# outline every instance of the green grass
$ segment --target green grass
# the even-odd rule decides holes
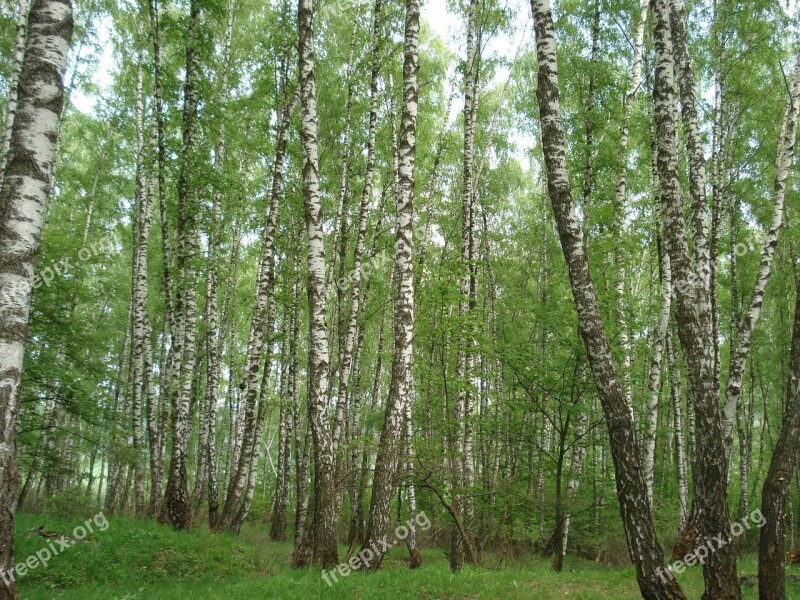
[[[474,598],[509,599],[633,600],[639,598],[633,568],[615,568],[568,556],[562,574],[552,573],[548,560],[533,556],[498,569],[466,567],[457,577],[449,572],[447,560],[440,549],[423,550],[424,566],[411,572],[404,565],[404,548],[394,548],[379,573],[356,572],[328,587],[317,568],[297,571],[288,568],[292,544],[268,542],[264,526],[251,526],[239,537],[211,534],[201,527],[189,533],[177,532],[149,521],[111,518],[106,532],[96,532],[52,558],[46,567],[37,567],[19,580],[24,600],[162,600],[207,599],[242,600],[271,598],[293,600],[318,597],[336,599],[470,599]],[[45,529],[69,534],[86,519],[59,518],[42,515],[18,514],[17,522],[16,560],[21,561],[48,545],[47,539],[25,532],[43,525]],[[696,566],[680,576],[680,581],[689,598],[699,598],[702,592],[702,574]],[[757,568],[753,557],[746,557],[740,564],[740,576],[754,577]],[[800,597],[800,583],[787,583],[787,598]],[[743,588],[745,600],[756,598],[755,588]],[[485,556],[486,565],[496,564],[495,556]]]

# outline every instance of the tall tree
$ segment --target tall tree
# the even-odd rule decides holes
[[[6,573],[12,569],[15,513],[19,483],[17,460],[18,417],[24,350],[28,335],[28,325],[34,274],[34,261],[40,246],[42,229],[55,166],[59,125],[64,99],[64,73],[73,32],[73,12],[70,0],[36,0],[32,3],[25,54],[19,78],[17,112],[13,123],[0,194],[0,503],[3,508],[0,518],[0,564]],[[2,600],[19,598],[16,583],[0,577],[0,596]]]
[[[702,149],[698,148],[696,114],[691,67],[684,47],[686,40],[682,32],[683,18],[670,20],[672,5],[671,0],[655,0],[651,4],[656,58],[654,96],[658,165],[665,222],[666,244],[675,284],[676,325],[686,364],[689,397],[695,413],[695,451],[693,455],[694,497],[692,520],[703,538],[730,533],[727,493],[727,461],[724,448],[717,392],[714,383],[714,352],[709,287],[707,234],[708,224],[704,195],[705,180]],[[678,141],[675,108],[676,59],[683,64],[678,69],[685,125],[688,131],[694,255],[690,257],[687,239],[678,166]],[[729,544],[717,549],[704,564],[705,598],[740,598],[740,592],[733,546]],[[673,39],[679,40],[674,50]]]
[[[399,184],[396,194],[396,223],[394,251],[394,350],[391,382],[375,464],[370,510],[364,548],[374,545],[378,548],[372,568],[378,569],[384,557],[384,549],[376,542],[386,535],[389,521],[394,479],[400,457],[399,441],[406,404],[411,402],[413,392],[412,381],[414,322],[413,205],[417,131],[420,16],[419,0],[406,0],[403,75],[403,100],[398,154],[399,160]]]
[[[555,33],[549,0],[532,0],[531,5],[534,18],[538,64],[537,95],[540,115],[542,148],[544,156],[548,190],[566,263],[579,322],[579,330],[585,344],[594,380],[600,396],[608,427],[617,481],[617,493],[631,559],[636,569],[638,585],[644,598],[663,599],[686,598],[674,579],[659,577],[667,568],[656,536],[643,473],[638,461],[640,450],[630,410],[612,358],[590,273],[584,242],[574,208],[566,164],[565,138],[561,115]]]
[[[172,450],[163,510],[166,518],[176,529],[189,529],[192,524],[191,500],[188,485],[188,446],[191,422],[189,414],[196,363],[197,339],[197,299],[200,223],[200,206],[193,180],[194,173],[195,131],[199,98],[199,82],[200,70],[198,50],[196,46],[200,19],[200,6],[193,0],[190,4],[189,22],[186,37],[186,69],[183,90],[183,111],[181,161],[178,183],[178,220],[177,225],[178,247],[177,259],[178,277],[175,297],[176,329],[172,331],[174,349],[172,370],[173,380],[170,392],[172,399]]]
[[[796,285],[795,311],[791,347],[790,363],[791,372],[788,387],[788,396],[781,429],[763,485],[761,507],[766,522],[760,531],[759,554],[759,599],[764,600],[780,600],[785,598],[785,524],[789,486],[796,464],[798,449],[800,445],[800,346],[800,278]],[[800,57],[798,57],[792,78],[787,100],[775,164],[774,187],[775,195],[783,197],[786,192],[788,178],[794,155],[798,116],[800,112]],[[762,256],[762,267],[767,258]]]
[[[300,135],[303,159],[302,178],[307,244],[309,327],[308,360],[308,408],[314,448],[314,508],[312,525],[306,530],[302,544],[312,548],[312,559],[327,569],[338,562],[338,540],[335,517],[336,497],[334,454],[331,426],[327,414],[330,351],[326,315],[327,292],[325,288],[325,250],[322,226],[317,128],[317,94],[316,85],[313,22],[313,0],[298,0],[299,58],[299,80],[301,115]],[[292,566],[299,567],[308,566],[308,554],[296,545]]]

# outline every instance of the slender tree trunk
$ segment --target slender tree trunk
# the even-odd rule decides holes
[[[299,97],[299,87],[284,106],[278,128],[275,158],[273,163],[270,201],[262,241],[262,246],[257,278],[255,305],[249,335],[246,368],[242,386],[244,398],[244,411],[239,413],[237,424],[237,440],[238,452],[234,452],[234,459],[224,507],[217,524],[217,529],[234,529],[234,522],[238,520],[237,515],[242,513],[241,500],[247,489],[259,439],[255,432],[260,426],[264,408],[257,403],[262,357],[266,353],[266,361],[263,368],[262,381],[267,382],[271,364],[272,332],[274,316],[274,271],[275,235],[278,204],[282,191],[285,157],[290,121]]]
[[[292,342],[291,334],[294,329],[293,321],[296,317],[294,313],[287,311],[284,317],[282,361],[279,400],[278,444],[277,461],[277,469],[270,532],[270,539],[276,541],[284,541],[286,537],[287,515],[289,499],[289,489],[291,470],[290,454],[291,450],[291,398],[288,394],[290,387],[288,380],[290,376],[289,367],[290,354],[289,347]]]
[[[140,52],[136,81],[135,119],[137,144],[136,179],[136,197],[135,214],[132,220],[134,232],[132,308],[132,352],[130,384],[133,388],[132,420],[133,424],[134,467],[136,474],[134,485],[134,503],[137,516],[142,517],[146,514],[145,494],[146,468],[147,463],[144,439],[145,421],[143,415],[143,405],[151,400],[149,393],[152,374],[147,372],[148,363],[145,358],[146,339],[149,335],[150,325],[147,312],[148,290],[148,267],[147,263],[153,196],[149,193],[145,154],[145,138],[143,90],[143,58]]]
[[[660,257],[660,278],[662,291],[660,312],[658,322],[653,341],[653,356],[650,367],[648,381],[648,388],[649,400],[647,410],[647,428],[645,437],[643,465],[648,497],[652,507],[654,473],[660,396],[661,392],[661,375],[665,341],[669,333],[669,329],[672,289],[669,257],[666,251],[662,247],[659,235],[657,244]]]
[[[752,437],[754,413],[755,391],[755,376],[754,361],[750,361],[750,386],[748,392],[748,400],[747,405],[740,404],[737,414],[737,426],[739,439],[740,459],[740,478],[739,518],[744,519],[748,517],[749,511],[749,498],[750,472],[752,448]]]
[[[392,380],[376,460],[365,548],[386,536],[389,521],[394,479],[399,458],[398,440],[400,436],[404,405],[412,401],[412,376],[414,317],[413,238],[413,208],[418,90],[420,11],[418,0],[406,0],[403,81],[403,103],[399,144],[399,187],[396,198],[397,219],[395,240],[394,275],[395,290],[394,311],[394,353],[392,367]],[[379,568],[384,556],[384,550],[379,547],[370,570]]]
[[[351,292],[350,308],[341,355],[339,374],[339,386],[336,404],[336,414],[333,435],[333,443],[336,462],[337,480],[340,479],[343,458],[339,450],[344,427],[345,411],[349,393],[349,383],[353,365],[353,347],[358,335],[358,318],[360,313],[362,257],[366,239],[368,209],[372,194],[372,184],[376,158],[377,112],[378,106],[378,81],[380,66],[381,0],[375,0],[373,19],[372,58],[367,143],[366,170],[361,198],[353,260],[353,266],[349,280]],[[337,506],[336,519],[339,512]]]
[[[676,442],[676,469],[679,507],[679,514],[678,533],[684,532],[689,514],[688,491],[689,485],[688,476],[687,453],[686,449],[684,423],[681,372],[672,332],[668,331],[665,341],[668,360],[668,370],[670,381],[670,394],[674,418],[674,427]]]
[[[795,67],[779,137],[779,146],[776,158],[772,215],[770,225],[764,242],[757,276],[749,306],[738,326],[736,350],[732,353],[723,411],[723,433],[729,458],[732,446],[732,433],[737,407],[742,391],[742,381],[746,362],[750,349],[755,327],[759,319],[767,284],[770,276],[772,263],[776,251],[780,231],[782,226],[788,177],[793,161],[797,129],[798,113],[800,109],[800,57]]]
[[[561,571],[563,567],[563,560],[566,553],[569,538],[571,515],[571,508],[578,491],[579,483],[579,476],[583,469],[583,462],[585,454],[585,448],[583,444],[583,439],[585,432],[587,415],[585,410],[576,405],[577,409],[581,411],[577,416],[573,438],[573,443],[570,453],[570,471],[571,475],[567,483],[565,501],[561,503],[558,512],[562,513],[557,517],[555,548],[553,562],[553,570],[557,572]],[[561,496],[559,483],[557,494]]]
[[[467,454],[467,443],[470,439],[472,398],[472,339],[470,317],[473,268],[472,262],[473,246],[473,203],[475,196],[473,177],[474,160],[476,100],[479,49],[476,43],[476,26],[477,0],[470,0],[468,7],[466,42],[466,57],[464,75],[464,102],[463,119],[464,133],[462,175],[461,246],[461,275],[459,285],[459,306],[460,336],[458,342],[456,372],[459,388],[455,400],[453,416],[456,430],[454,434],[453,481],[452,507],[464,523],[465,505],[470,502],[463,497],[463,489],[471,486],[471,452]],[[458,528],[454,525],[451,536],[450,561],[451,571],[456,572],[461,569],[463,558],[462,539]]]
[[[642,0],[635,32],[630,86],[623,99],[623,117],[618,148],[618,172],[614,198],[612,220],[613,229],[620,241],[624,231],[624,216],[626,212],[629,154],[630,122],[638,91],[642,84],[642,73],[644,38],[648,14],[648,0]],[[626,401],[632,410],[631,353],[626,314],[626,300],[625,296],[626,268],[625,243],[618,242],[614,246],[614,263],[616,267],[616,276],[614,282],[617,324],[623,356],[622,373]],[[584,207],[590,203],[588,197],[591,189],[591,150],[590,121],[587,121],[587,147],[586,172],[584,184]],[[595,10],[595,19],[592,32],[592,63],[596,62],[600,10],[598,1]],[[584,222],[589,220],[584,216]]]
[[[791,354],[791,377],[789,381],[789,393],[781,429],[763,486],[761,507],[766,523],[761,529],[759,547],[759,599],[764,600],[783,600],[785,596],[785,532],[786,500],[800,445],[800,388],[798,384],[800,377],[800,280],[796,285],[796,299]],[[776,197],[785,193],[793,152],[798,114],[800,110],[800,58],[798,58],[789,92],[775,172],[775,191]],[[766,260],[762,254],[762,268]]]
[[[368,480],[368,471],[370,452],[370,443],[374,436],[369,426],[368,419],[365,434],[365,441],[363,445],[361,456],[361,463],[358,480],[358,488],[356,494],[355,503],[348,534],[348,546],[352,547],[356,542],[364,539],[364,501]],[[385,336],[384,334],[387,310],[384,304],[379,325],[375,369],[369,414],[373,414],[379,405],[380,385],[383,367],[383,353]]]
[[[199,256],[199,235],[200,205],[192,180],[194,175],[192,166],[195,142],[195,128],[199,98],[198,79],[200,72],[198,52],[195,46],[200,18],[200,9],[196,1],[192,0],[187,32],[186,71],[183,94],[183,136],[181,152],[181,164],[178,182],[178,286],[175,297],[176,323],[177,331],[172,330],[174,351],[172,373],[174,380],[172,388],[172,450],[164,506],[165,515],[175,529],[189,529],[192,525],[191,499],[188,487],[188,446],[191,425],[190,408],[196,361],[197,305],[197,275]]]
[[[800,444],[800,388],[797,383],[800,379],[800,279],[796,286],[796,298],[791,349],[791,372],[786,410],[784,414],[782,426],[762,488],[761,511],[766,522],[760,530],[759,551],[759,600],[782,600],[786,599],[785,586],[785,548],[786,524],[787,500],[790,483],[796,464],[798,448]]]
[[[406,487],[408,499],[409,521],[411,524],[415,521],[417,513],[416,492],[412,477],[414,468],[412,455],[413,451],[413,395],[409,393],[405,403],[405,436],[406,440],[405,455],[405,476],[407,480]],[[413,569],[418,568],[422,563],[422,558],[417,545],[416,529],[413,526],[408,528],[409,532],[406,540],[406,544],[409,552],[409,567]]]
[[[2,144],[0,148],[0,186],[5,174],[11,142],[12,131],[16,113],[19,94],[18,86],[25,54],[30,6],[30,0],[20,0],[17,17],[14,60],[10,79],[8,85],[8,94],[5,119],[5,126]]]

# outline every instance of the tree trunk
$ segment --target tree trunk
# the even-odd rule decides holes
[[[308,275],[309,331],[308,362],[308,395],[310,422],[314,444],[315,480],[315,500],[314,521],[305,533],[313,550],[313,559],[324,568],[330,568],[338,562],[337,534],[335,516],[336,495],[332,433],[327,414],[330,351],[326,316],[325,263],[325,252],[323,236],[319,182],[319,163],[317,141],[317,122],[314,41],[312,24],[313,16],[313,0],[298,0],[300,96],[302,111],[300,134],[303,160],[302,179],[308,252],[307,264]],[[294,567],[309,566],[305,556],[300,554],[296,545],[292,563]]]
[[[782,426],[762,488],[761,511],[766,522],[760,530],[758,578],[759,596],[760,600],[782,600],[786,599],[785,588],[785,560],[787,497],[793,473],[795,469],[800,438],[800,388],[797,384],[800,380],[800,278],[796,285],[796,296],[791,351],[791,372],[786,410],[784,414]]]
[[[783,600],[785,596],[785,528],[786,500],[800,445],[800,388],[798,384],[800,377],[800,280],[796,285],[796,299],[791,354],[791,377],[789,381],[789,395],[781,429],[763,486],[761,507],[766,523],[761,529],[759,547],[759,599],[764,600]],[[800,109],[800,56],[793,75],[780,139],[775,174],[775,190],[776,196],[785,194],[786,185],[792,160],[797,120]],[[762,268],[765,259],[762,255]]]
[[[418,56],[420,13],[418,0],[406,0],[403,82],[403,103],[399,144],[399,187],[396,198],[397,222],[396,226],[394,266],[395,299],[394,322],[394,353],[392,367],[392,380],[376,460],[365,548],[382,539],[387,533],[395,474],[399,457],[398,443],[405,404],[411,402],[414,320],[413,237],[413,206],[418,90]],[[370,569],[379,569],[385,553],[379,548]]]
[[[46,205],[52,184],[60,117],[64,101],[63,75],[73,31],[72,5],[69,0],[35,0],[32,7],[25,55],[19,77],[17,113],[13,124],[0,193],[0,308],[0,450],[0,504],[3,508],[0,524],[0,565],[7,573],[13,566],[14,517],[19,484],[16,448],[24,350],[27,339],[35,258],[40,245]],[[16,599],[18,595],[16,582],[0,580],[0,599]]]
[[[779,235],[782,226],[788,176],[792,165],[797,129],[798,112],[800,112],[800,57],[795,67],[779,137],[775,168],[773,207],[770,225],[763,246],[759,268],[748,310],[738,324],[736,352],[732,353],[723,411],[723,434],[725,438],[726,450],[730,458],[732,443],[732,434],[737,406],[741,396],[743,374],[755,327],[759,319],[767,284],[770,276],[772,263],[777,247]]]
[[[351,292],[350,308],[342,347],[339,374],[339,386],[336,404],[336,413],[333,434],[333,443],[336,462],[337,481],[341,479],[343,458],[339,450],[344,429],[345,409],[348,401],[350,377],[353,369],[353,347],[358,335],[358,318],[360,314],[362,258],[367,230],[368,209],[372,194],[372,183],[376,157],[377,114],[378,106],[378,89],[380,66],[381,0],[375,0],[373,18],[372,59],[365,175],[361,198],[353,259],[353,265],[349,281]],[[337,502],[336,519],[339,512]]]
[[[686,363],[689,396],[695,412],[697,438],[693,460],[694,499],[691,530],[695,529],[706,539],[730,532],[726,484],[726,462],[714,375],[715,342],[712,338],[712,325],[709,289],[707,234],[708,227],[704,194],[704,165],[694,163],[702,160],[702,149],[690,148],[690,187],[693,203],[692,217],[694,224],[694,262],[689,255],[678,170],[678,143],[674,93],[675,81],[672,37],[677,39],[676,54],[683,63],[680,70],[684,118],[690,145],[694,145],[692,129],[696,127],[692,90],[686,90],[691,84],[691,71],[685,51],[685,37],[670,27],[670,0],[654,0],[652,4],[656,58],[656,74],[654,97],[658,152],[657,157],[665,219],[666,243],[675,284],[676,324]],[[740,594],[733,548],[729,543],[713,552],[703,566],[706,598],[739,600]]]
[[[5,127],[0,154],[0,186],[5,175],[11,141],[13,126],[16,114],[19,93],[18,86],[25,54],[30,6],[30,0],[20,0],[17,18],[15,44],[15,53],[11,76],[8,85],[8,94],[5,119]]]
[[[612,358],[589,271],[588,260],[574,208],[567,171],[564,132],[561,120],[555,36],[549,0],[532,0],[538,62],[538,79],[537,96],[540,112],[541,134],[549,194],[568,270],[573,296],[578,314],[580,332],[585,344],[596,387],[600,396],[608,426],[616,474],[618,496],[631,559],[636,570],[638,583],[643,597],[649,599],[676,599],[685,597],[677,583],[667,572],[662,550],[657,540],[642,471],[638,464],[640,450],[630,410]]]
[[[661,265],[660,269],[662,293],[658,324],[654,334],[653,347],[653,356],[650,367],[648,381],[648,390],[649,398],[647,414],[643,467],[649,500],[652,506],[654,473],[659,409],[658,408],[661,390],[661,375],[665,341],[669,333],[670,312],[672,291],[669,257],[666,250],[662,248],[658,235],[658,250]]]
[[[188,485],[188,447],[191,423],[189,413],[195,369],[197,321],[197,271],[199,256],[199,232],[200,206],[194,185],[189,183],[193,176],[192,161],[199,94],[197,79],[200,71],[198,54],[195,46],[201,11],[196,1],[192,0],[187,35],[186,58],[186,71],[183,94],[183,138],[180,156],[181,162],[178,184],[178,287],[175,295],[176,327],[172,332],[174,349],[172,373],[174,379],[172,387],[172,450],[164,506],[165,515],[175,529],[190,529],[192,524],[191,500]]]

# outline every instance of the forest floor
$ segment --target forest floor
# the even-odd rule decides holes
[[[212,534],[200,527],[188,534],[174,531],[150,521],[116,518],[94,520],[93,533],[63,549],[55,540],[32,532],[42,527],[42,533],[73,535],[75,528],[87,520],[18,513],[15,552],[16,565],[37,554],[46,559],[45,548],[55,550],[46,566],[31,559],[32,569],[19,578],[21,596],[26,600],[201,600],[212,599],[241,600],[326,598],[337,599],[511,599],[634,600],[640,598],[632,568],[617,568],[568,556],[561,574],[550,571],[550,561],[536,556],[504,565],[502,569],[466,567],[457,577],[449,572],[447,558],[440,549],[423,549],[423,568],[410,572],[405,566],[405,548],[393,548],[379,573],[355,572],[328,586],[317,569],[297,571],[289,568],[290,543],[269,542],[266,527],[250,526],[238,537]],[[702,573],[696,566],[678,577],[689,598],[699,598],[702,592]],[[749,555],[740,562],[740,575],[755,583],[756,559]],[[800,581],[787,582],[787,598],[800,598]],[[754,585],[743,587],[743,599],[753,599],[758,596]],[[799,579],[800,570],[789,569],[792,579]]]

